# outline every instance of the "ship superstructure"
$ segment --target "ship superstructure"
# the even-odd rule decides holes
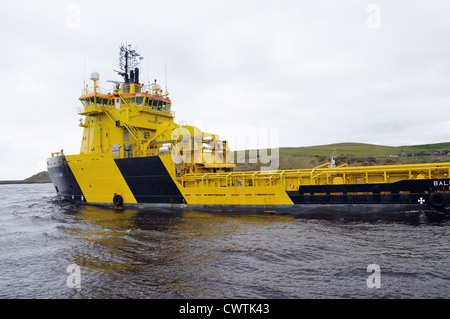
[[[450,181],[450,163],[356,167],[336,166],[333,161],[312,169],[236,172],[229,146],[215,134],[203,132],[195,126],[175,124],[172,102],[156,81],[147,85],[140,83],[139,61],[141,56],[128,45],[121,45],[120,50],[120,71],[123,81],[114,81],[115,87],[108,91],[98,86],[99,76],[96,72],[91,73],[92,87],[83,87],[78,114],[84,117],[79,124],[83,129],[80,153],[76,155],[66,155],[62,152],[53,153],[47,161],[48,169],[57,193],[71,201],[89,204],[113,205],[117,207],[149,205],[189,209],[267,210],[271,211],[286,210],[297,212],[320,208],[342,210],[375,211],[439,209],[443,210],[447,206]]]

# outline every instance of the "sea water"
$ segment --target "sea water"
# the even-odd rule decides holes
[[[20,184],[16,185],[0,185],[0,298],[148,298],[157,299],[190,298],[263,298],[280,299],[305,298],[448,298],[450,294],[450,245],[449,241],[450,217],[442,213],[404,213],[390,216],[365,218],[361,215],[348,217],[344,214],[310,215],[306,217],[270,214],[173,211],[127,209],[120,211],[107,208],[71,204],[59,199],[52,184]]]

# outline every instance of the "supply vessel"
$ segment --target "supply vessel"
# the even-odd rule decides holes
[[[67,155],[62,151],[53,153],[47,160],[47,168],[57,193],[67,200],[78,203],[119,207],[164,207],[172,209],[199,210],[287,212],[298,213],[322,209],[337,211],[380,212],[434,210],[445,211],[449,200],[450,180],[450,163],[350,167],[346,164],[337,167],[332,160],[312,169],[241,171],[235,171],[236,165],[227,141],[219,139],[216,134],[203,132],[197,127],[175,123],[172,102],[156,81],[145,85],[140,82],[139,61],[141,57],[130,45],[122,44],[120,48],[120,75],[124,80],[114,82],[115,86],[108,91],[98,86],[99,76],[95,71],[90,75],[94,85],[84,87],[79,99],[81,103],[77,113],[82,116],[79,126],[83,128],[80,153],[75,155]]]

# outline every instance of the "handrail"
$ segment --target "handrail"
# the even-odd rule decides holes
[[[137,129],[137,128],[130,124],[126,122],[124,122],[123,125],[127,128],[129,132],[131,132],[135,139],[137,140],[141,140],[140,136],[139,136],[141,131]]]
[[[116,122],[116,121],[112,114],[109,110],[105,108],[105,110],[104,110],[108,117],[114,122]]]
[[[108,89],[101,88],[97,86],[94,90],[94,87],[87,87],[82,89],[81,94],[81,95],[85,95],[93,93],[98,93],[107,95],[111,95],[111,90],[106,90]]]
[[[135,139],[139,141],[142,140],[141,136],[140,136],[142,132],[136,127],[129,123],[127,118],[127,120],[123,124],[132,134]],[[130,106],[126,100],[120,92],[118,92],[118,94],[121,100],[121,102],[124,102],[128,109],[129,111],[130,107]]]
[[[311,185],[322,184],[331,185],[333,180],[333,174],[337,174],[343,178],[343,184],[355,183],[358,178],[365,178],[365,184],[376,183],[388,183],[397,181],[403,176],[409,179],[424,178],[417,175],[424,174],[428,178],[442,178],[449,176],[450,168],[450,163],[439,163],[430,165],[413,164],[405,166],[392,165],[384,167],[380,166],[376,167],[350,167],[326,168],[327,164],[321,165],[319,169],[281,170],[271,174],[263,174],[259,171],[235,172],[206,173],[181,175],[178,179],[184,184],[190,183],[188,187],[199,187],[200,184],[206,187],[217,185],[218,182],[221,187],[232,187],[238,179],[242,182],[242,186],[250,187],[251,186],[257,187],[275,185],[291,190],[297,189],[301,185]],[[316,172],[311,175],[312,170]],[[210,184],[211,180],[216,182]],[[325,179],[325,174],[328,174]]]

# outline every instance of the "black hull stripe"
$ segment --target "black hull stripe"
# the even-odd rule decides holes
[[[387,204],[385,205],[394,204],[409,204],[428,203],[429,194],[423,193],[401,194],[370,194],[352,195],[348,194],[336,195],[300,195],[296,192],[287,192],[294,204]]]
[[[66,160],[64,156],[56,156],[58,157],[53,157],[47,160],[52,164],[47,167],[50,177],[55,187],[57,192],[67,200],[77,202],[84,201],[84,196],[79,185]]]
[[[184,198],[167,170],[159,157],[156,156],[152,157],[115,159],[115,162],[138,203],[157,203],[176,204],[184,202]]]
[[[397,193],[406,191],[412,193],[421,193],[433,191],[448,191],[450,186],[450,179],[423,179],[421,180],[405,180],[393,183],[362,184],[327,185],[312,185],[300,186],[298,191],[299,195],[318,193],[343,193],[366,192],[378,193],[383,192],[388,192]]]
[[[434,192],[448,192],[450,189],[450,179],[425,179],[423,180],[405,180],[394,183],[378,184],[358,184],[336,185],[314,185],[300,186],[298,191],[288,191],[287,193],[293,202],[295,204],[314,205],[318,204],[335,205],[347,204],[348,205],[366,205],[370,204],[393,205],[397,204],[408,205],[418,205],[421,207],[430,207],[430,203],[433,208],[443,209],[447,203],[450,203],[450,195],[443,194],[444,199],[431,198]],[[358,193],[367,193],[365,194],[356,194]],[[438,202],[443,200],[446,202]]]

